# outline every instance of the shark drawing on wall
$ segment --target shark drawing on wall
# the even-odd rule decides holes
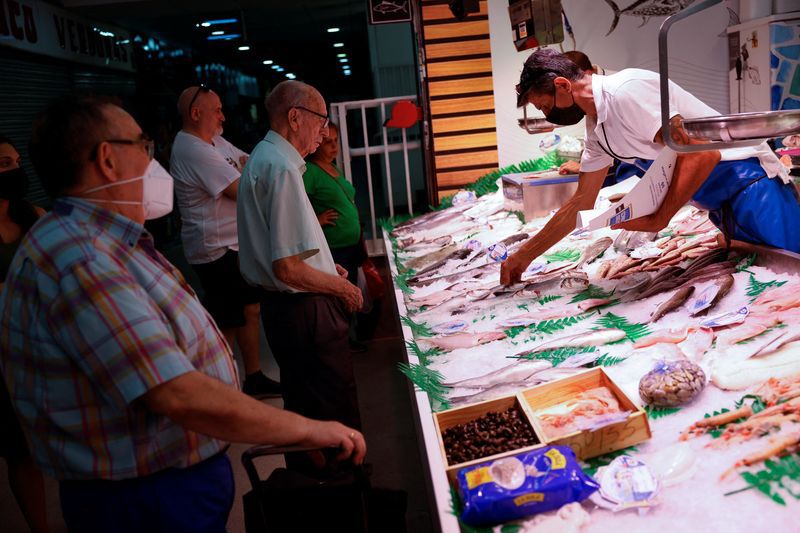
[[[627,15],[631,16],[642,17],[642,22],[639,27],[643,26],[648,22],[650,17],[659,17],[672,15],[680,11],[694,2],[694,0],[639,0],[635,1],[626,7],[622,9],[612,0],[605,0],[613,10],[614,18],[611,26],[606,36],[613,32],[617,25],[621,15]]]

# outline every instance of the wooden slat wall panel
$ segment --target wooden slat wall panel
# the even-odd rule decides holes
[[[458,56],[462,55],[487,54],[491,54],[489,39],[484,40],[480,40],[442,43],[425,45],[426,56],[427,60]]]
[[[428,2],[423,1],[422,12],[423,40],[427,62],[426,69],[433,150],[433,161],[439,198],[452,194],[457,189],[496,169],[498,164],[496,122],[494,107],[491,53],[486,0],[480,2],[481,13],[469,15],[465,21],[457,21],[444,1]]]
[[[489,29],[488,20],[470,21],[459,22],[453,17],[453,23],[447,24],[434,24],[425,26],[425,41],[441,39],[457,39],[461,37],[485,35],[487,40],[489,39]]]
[[[491,58],[480,58],[482,59],[458,60],[444,62],[428,63],[427,70],[429,78],[436,78],[442,76],[446,76],[467,75],[477,73],[491,73],[492,67],[491,62]]]
[[[465,170],[449,172],[443,171],[437,174],[439,189],[449,189],[453,187],[459,187],[475,181],[479,178],[497,169],[496,165],[480,169]]]
[[[447,4],[441,4],[425,5],[424,3],[422,8],[423,14],[423,19],[427,22],[437,20],[453,20],[454,18],[452,12]],[[477,15],[486,16],[488,13],[488,6],[486,1],[480,3],[480,13],[470,13],[469,16],[473,16]]]
[[[490,165],[498,166],[498,157],[496,149],[494,147],[482,151],[477,149],[467,153],[463,153],[444,155],[435,155],[435,161],[436,166],[441,169],[465,166]]]
[[[441,81],[435,81],[429,82],[429,92],[430,96],[448,95],[453,95],[478,92],[492,91],[492,79],[490,75],[486,77],[459,80]]]
[[[457,136],[437,137],[434,132],[434,153],[446,150],[463,149],[479,147],[494,147],[496,150],[496,131],[488,133],[465,134]]]
[[[436,119],[435,116],[432,121],[432,128],[437,133],[461,131],[468,130],[492,128],[496,128],[496,122],[494,112],[490,114]]]
[[[476,97],[467,97],[455,99],[437,100],[430,101],[430,107],[431,113],[434,119],[439,115],[446,114],[461,113],[475,111],[485,111],[494,113],[494,101],[492,96],[480,96]]]

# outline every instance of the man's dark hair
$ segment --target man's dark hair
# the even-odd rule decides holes
[[[51,102],[46,109],[37,116],[34,122],[30,147],[30,158],[45,191],[53,197],[61,196],[77,184],[80,173],[84,166],[94,156],[93,152],[101,141],[109,137],[110,125],[104,111],[105,107],[116,103],[113,99],[89,95],[68,95]]]
[[[583,71],[593,71],[594,68],[590,60],[586,54],[576,50],[568,51],[563,53],[564,56],[580,67]]]
[[[584,76],[584,72],[577,65],[562,54],[552,49],[540,49],[533,52],[525,62],[519,83],[516,88],[517,96],[517,106],[522,108],[527,102],[527,96],[531,91],[544,94],[554,92],[555,88],[553,81],[556,77],[563,77],[573,81],[580,79]]]

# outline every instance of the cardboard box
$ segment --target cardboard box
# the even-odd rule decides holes
[[[509,210],[523,212],[526,222],[536,218],[547,216],[553,210],[559,209],[566,201],[570,199],[577,189],[578,181],[578,175],[559,175],[557,169],[545,172],[531,173],[510,173],[502,176],[503,192],[505,200],[504,207]]]
[[[563,445],[570,446],[580,461],[625,448],[651,438],[651,433],[646,413],[631,400],[609,377],[602,368],[593,368],[575,375],[520,391],[516,395],[499,398],[440,412],[433,415],[438,435],[439,446],[450,482],[455,484],[457,471],[465,467],[514,455],[548,445]],[[536,445],[517,449],[458,464],[448,464],[442,436],[445,429],[477,419],[487,413],[504,411],[516,405],[526,421],[530,423],[540,443]],[[592,430],[582,430],[555,438],[548,438],[535,415],[537,410],[565,402],[582,392],[602,386],[608,387],[617,398],[621,409],[632,412],[627,419]]]

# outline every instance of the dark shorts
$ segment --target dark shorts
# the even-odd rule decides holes
[[[96,533],[115,532],[119,533],[164,532],[222,533],[226,531],[226,525],[235,495],[233,475],[230,462],[225,453],[220,453],[204,461],[186,468],[170,468],[149,476],[119,481],[98,480],[80,481],[61,481],[59,486],[62,512],[68,530],[85,533]]]
[[[244,280],[239,269],[238,252],[229,249],[222,257],[209,263],[197,264],[192,265],[200,280],[204,290],[203,304],[214,319],[218,327],[222,329],[241,327],[245,325],[244,306],[259,302],[259,295]]]

